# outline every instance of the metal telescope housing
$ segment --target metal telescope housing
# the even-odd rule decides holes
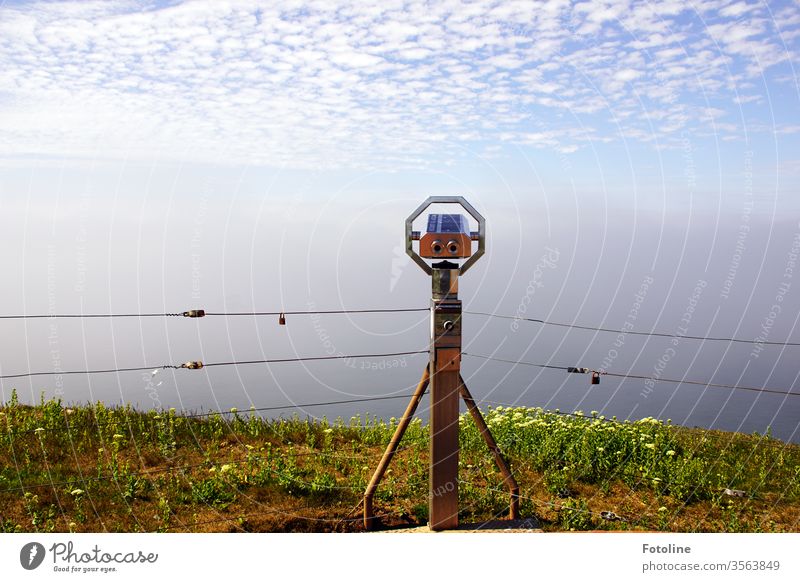
[[[519,515],[519,487],[491,432],[461,375],[462,337],[462,303],[458,295],[458,280],[485,252],[485,219],[461,196],[431,196],[405,220],[406,252],[431,278],[431,318],[430,357],[417,387],[364,493],[363,504],[364,526],[366,530],[374,529],[378,521],[374,514],[373,502],[376,491],[423,396],[429,390],[431,399],[429,428],[430,436],[428,511],[429,527],[434,532],[458,527],[459,449],[459,403],[463,399],[496,463],[510,492],[509,517],[516,520]],[[432,204],[459,204],[479,225],[478,232],[470,232],[468,218],[461,214],[430,213],[425,234],[412,230],[414,221]],[[419,253],[414,250],[413,241],[419,241]],[[450,260],[466,259],[462,266]],[[477,251],[472,250],[472,241],[477,241]],[[429,265],[425,259],[437,261]]]
[[[486,226],[484,217],[461,196],[429,196],[405,221],[406,239],[406,253],[430,276],[434,269],[423,259],[467,259],[459,269],[459,274],[463,274],[485,253],[486,235]],[[428,219],[427,230],[424,235],[417,231],[412,230],[413,223],[431,204],[459,204],[478,224],[479,228],[477,232],[470,232],[467,219],[463,214],[429,214]],[[413,243],[415,239],[419,241],[419,253],[414,250]],[[472,252],[472,241],[478,241],[477,251]]]

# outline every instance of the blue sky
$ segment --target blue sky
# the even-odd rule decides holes
[[[441,171],[482,160],[535,158],[550,169],[571,159],[603,166],[612,176],[630,165],[634,154],[649,153],[655,167],[666,161],[667,182],[685,165],[669,156],[689,140],[698,156],[722,161],[708,182],[740,168],[742,148],[761,149],[764,169],[774,168],[794,186],[800,171],[797,60],[800,30],[800,8],[793,2],[570,2],[558,0],[539,2],[267,2],[11,2],[0,8],[0,162],[8,166],[53,159],[59,166],[110,160],[153,160],[306,169],[401,172],[407,169]]]

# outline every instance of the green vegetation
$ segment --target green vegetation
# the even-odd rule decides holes
[[[329,421],[298,418],[264,419],[242,410],[191,417],[177,415],[175,410],[142,412],[128,407],[110,408],[100,404],[66,407],[58,400],[43,401],[37,406],[19,405],[16,394],[0,408],[0,531],[360,531],[358,502],[397,421],[372,418]],[[675,427],[649,418],[633,423],[578,413],[567,415],[535,408],[496,408],[487,410],[485,418],[520,482],[522,517],[538,516],[545,530],[620,529],[678,531],[800,531],[800,446],[785,444],[770,437]],[[428,428],[415,419],[377,493],[374,506],[386,525],[414,525],[427,520]],[[466,414],[461,418],[460,501],[462,522],[478,522],[506,515],[509,496],[475,425]]]

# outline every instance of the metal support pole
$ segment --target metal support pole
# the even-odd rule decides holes
[[[519,519],[519,487],[511,471],[509,464],[503,456],[480,411],[468,389],[463,379],[459,375],[460,383],[460,391],[470,413],[484,440],[493,455],[495,462],[503,477],[506,485],[509,489],[511,498],[510,502],[509,519]]]
[[[461,346],[461,322],[462,306],[457,297],[459,267],[446,261],[433,265],[432,290],[431,383],[429,527],[435,531],[457,528],[458,524],[459,395]]]
[[[397,450],[399,444],[428,386],[430,377],[429,367],[426,367],[420,381],[387,447],[371,480],[364,494],[363,503],[363,516],[365,529],[369,531],[375,528],[375,521],[372,502],[377,487]]]

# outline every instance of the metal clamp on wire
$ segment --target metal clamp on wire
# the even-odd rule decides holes
[[[192,369],[200,369],[204,367],[203,362],[201,361],[189,361],[183,364],[182,364],[181,368]]]
[[[183,317],[196,318],[204,317],[206,312],[202,309],[197,309],[195,310],[191,310],[185,311],[182,313]]]

